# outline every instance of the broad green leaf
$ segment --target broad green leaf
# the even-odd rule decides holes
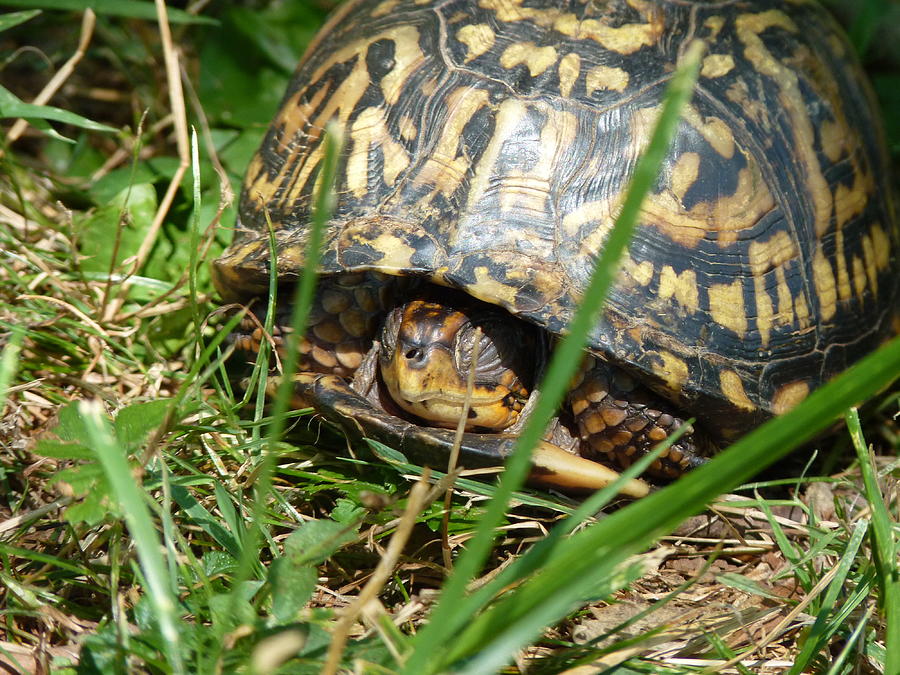
[[[304,522],[285,540],[284,545],[285,555],[305,564],[318,564],[322,562],[342,546],[355,538],[355,529],[331,520],[319,519]]]
[[[118,441],[126,451],[134,451],[141,445],[150,433],[161,425],[171,405],[171,399],[160,399],[148,402],[132,404],[118,411],[114,423],[115,433]]]
[[[48,439],[41,439],[36,442],[34,453],[44,456],[62,459],[92,459],[95,457],[91,449],[82,444]]]
[[[124,260],[136,254],[150,227],[157,207],[156,191],[152,185],[143,183],[127,187],[117,194],[109,204],[100,208],[91,216],[78,224],[79,241],[83,252],[86,256],[81,263],[82,270],[88,273],[109,274],[112,270],[113,274]]]
[[[271,588],[272,604],[272,613],[278,624],[285,624],[295,621],[299,612],[306,605],[313,593],[318,577],[317,569],[310,565],[299,563],[291,556],[285,556],[272,561],[269,568],[268,577]]]

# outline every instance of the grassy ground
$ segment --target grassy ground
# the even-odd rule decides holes
[[[169,14],[171,36],[160,29],[152,2],[96,2],[97,16],[61,9],[34,12],[40,1],[16,0],[17,12],[0,15],[0,111],[4,132],[0,176],[0,665],[21,672],[316,672],[337,667],[356,672],[605,672],[900,673],[900,590],[896,535],[898,392],[881,386],[900,370],[900,348],[881,353],[795,412],[749,437],[705,469],[608,517],[596,516],[604,495],[582,504],[557,496],[460,479],[448,513],[441,490],[420,482],[417,467],[348,457],[335,434],[308,416],[292,415],[292,442],[272,441],[272,426],[258,400],[236,401],[221,368],[227,320],[217,309],[207,267],[229,239],[236,189],[303,47],[329,10],[327,1],[223,7],[200,2]],[[900,103],[894,42],[866,26],[890,23],[891,6],[871,1],[848,23],[865,52],[885,108],[891,152],[900,157]],[[779,464],[766,484],[748,483],[758,467],[788,450],[865,398],[864,426],[848,411],[845,427],[813,445],[819,457],[801,480],[792,464]],[[59,72],[59,84],[48,99],[39,96]],[[488,498],[516,489],[512,504]],[[713,500],[707,514],[680,522]],[[20,114],[31,118],[28,128],[13,124]]]

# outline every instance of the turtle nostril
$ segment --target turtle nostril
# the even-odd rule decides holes
[[[405,354],[405,358],[411,361],[417,362],[421,362],[424,358],[425,355],[423,350],[420,348],[410,348]]]

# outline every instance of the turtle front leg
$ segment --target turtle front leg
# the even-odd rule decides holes
[[[348,378],[352,377],[372,345],[374,336],[388,305],[392,302],[397,282],[378,273],[359,273],[321,279],[310,310],[305,332],[299,339],[297,372],[324,373]],[[247,352],[259,353],[259,343],[265,338],[261,325],[262,319],[247,317],[242,324],[242,331],[235,338],[235,348]],[[285,345],[285,333],[289,330],[293,306],[286,302],[276,304],[275,317],[271,339],[273,347],[282,359]]]
[[[665,410],[673,408],[672,404],[638,383],[624,371],[594,357],[587,357],[585,365],[568,398],[582,442],[582,454],[593,459],[611,460],[618,466],[627,467],[680,427],[685,421]],[[701,444],[692,428],[650,465],[648,472],[655,476],[670,479],[676,478],[686,471],[705,462],[700,453]]]

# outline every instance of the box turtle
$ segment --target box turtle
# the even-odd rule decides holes
[[[695,426],[653,466],[656,476],[674,477],[725,443],[803,400],[809,392],[900,331],[900,244],[881,129],[864,76],[839,28],[821,7],[808,0],[357,0],[341,5],[312,43],[246,176],[233,244],[213,266],[222,297],[263,311],[272,266],[267,218],[274,228],[277,280],[282,290],[295,282],[302,268],[326,124],[334,120],[345,138],[338,160],[335,212],[327,226],[318,289],[295,380],[296,405],[311,406],[352,435],[377,439],[423,461],[445,466],[459,416],[468,418],[460,455],[467,466],[497,465],[510,448],[534,395],[548,351],[573,316],[659,110],[663,93],[685,46],[696,37],[708,43],[697,85],[600,318],[593,329],[583,367],[535,459],[534,476],[563,487],[593,487],[600,461],[626,465],[692,416]],[[236,346],[252,353],[264,337],[278,345],[290,308],[279,302],[275,336],[263,336],[260,319],[246,320]]]

